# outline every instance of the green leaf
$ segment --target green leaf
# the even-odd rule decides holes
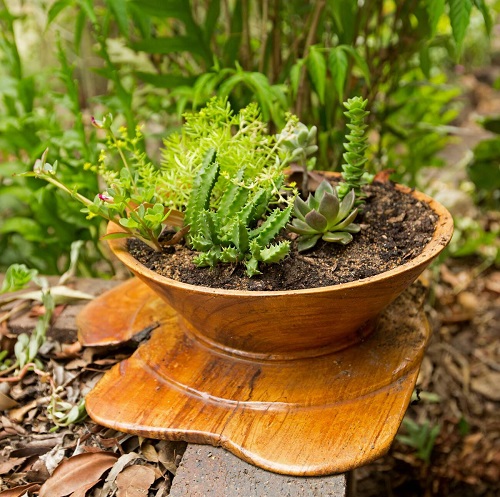
[[[248,261],[245,262],[247,276],[252,277],[256,275],[261,274],[261,272],[258,268],[258,261],[255,257],[251,257]]]
[[[223,50],[223,59],[226,67],[230,67],[234,66],[238,59],[238,53],[240,48],[242,37],[243,17],[242,4],[243,2],[239,1],[234,3],[233,11],[229,14],[230,20],[229,26],[230,28],[230,33],[225,43]]]
[[[78,5],[79,5],[82,10],[93,24],[97,24],[97,19],[93,6],[93,1],[91,0],[77,0]]]
[[[340,45],[339,48],[341,48],[348,53],[349,53],[354,60],[356,65],[361,72],[364,78],[367,85],[370,86],[371,77],[369,68],[367,63],[357,51],[353,46],[345,45]]]
[[[283,241],[271,246],[267,248],[261,249],[260,254],[261,260],[266,263],[276,263],[282,260],[289,254],[290,248],[290,241]]]
[[[0,290],[0,293],[14,292],[22,289],[26,287],[38,273],[38,271],[34,269],[29,269],[26,265],[22,264],[13,264],[7,269],[2,286]]]
[[[61,11],[70,6],[73,4],[73,0],[57,0],[50,8],[47,15],[47,26],[49,26],[55,19],[60,13]]]
[[[127,38],[129,34],[129,20],[128,16],[127,7],[128,2],[123,0],[105,0],[109,8],[113,13],[120,31]]]
[[[138,71],[135,73],[139,79],[154,86],[158,88],[174,89],[183,86],[192,86],[196,80],[196,77],[188,77],[172,74],[158,74]]]
[[[491,116],[487,116],[481,119],[479,122],[484,129],[491,132],[496,134],[500,134],[500,115],[493,115]]]
[[[76,52],[79,53],[80,48],[84,30],[86,25],[87,19],[85,12],[82,10],[80,10],[77,15],[75,22],[74,33],[74,44]]]
[[[299,237],[297,241],[297,249],[300,253],[301,252],[308,250],[314,247],[321,236],[321,234],[316,234],[312,235],[304,235]]]
[[[356,24],[356,20],[358,9],[363,9],[363,7],[358,7],[358,2],[351,0],[328,0],[328,6],[332,13],[333,19],[335,24],[334,31],[339,36],[341,43],[354,44],[355,40]]]
[[[315,210],[311,210],[305,217],[305,222],[313,229],[318,232],[322,232],[326,230],[328,224],[326,218],[321,214]]]
[[[326,63],[324,55],[315,47],[312,47],[306,61],[307,69],[314,87],[318,95],[321,104],[324,104],[325,100],[326,75],[327,71]]]
[[[162,54],[166,54],[178,52],[187,52],[198,55],[203,56],[205,55],[205,51],[202,45],[194,38],[190,36],[177,36],[175,37],[166,37],[145,39],[131,44],[131,48],[137,51],[143,51],[149,53]]]
[[[132,0],[131,3],[137,6],[137,8],[145,12],[150,15],[163,18],[168,17],[175,18],[184,21],[188,20],[192,18],[190,2],[185,0]]]
[[[121,218],[119,221],[120,225],[130,229],[134,229],[139,227],[139,222],[136,221],[136,220],[128,218]]]
[[[204,26],[205,38],[207,41],[209,43],[216,28],[218,19],[220,14],[220,6],[221,0],[211,0],[210,4],[206,10],[206,14]]]
[[[445,5],[445,0],[427,0],[427,10],[431,31],[433,37],[436,33],[439,20],[444,13]]]
[[[450,13],[449,13],[453,36],[459,53],[461,51],[462,45],[468,25],[469,25],[472,6],[472,0],[449,0]]]
[[[323,241],[338,243],[345,245],[349,243],[353,240],[353,238],[351,234],[346,232],[328,232],[322,236]]]
[[[134,235],[130,234],[132,233],[110,233],[101,237],[101,240],[107,240],[125,238],[129,238]]]
[[[304,59],[298,59],[296,63],[291,67],[289,75],[290,80],[290,84],[292,91],[292,96],[296,96],[298,92],[298,88],[300,80],[300,76],[302,68],[304,64]]]
[[[426,78],[430,79],[431,61],[430,56],[429,49],[428,45],[423,45],[421,48],[419,56],[420,60],[420,67],[422,71]]]
[[[47,233],[43,231],[40,225],[35,220],[21,217],[11,217],[4,221],[0,228],[0,233],[19,233],[28,241],[43,241],[47,239]]]
[[[487,33],[490,34],[493,26],[493,21],[490,9],[485,0],[474,0],[474,3],[478,10],[482,13],[486,28]]]
[[[340,47],[336,47],[330,51],[328,59],[330,72],[332,76],[337,95],[341,101],[343,100],[345,83],[347,75],[348,64],[348,60],[345,51]]]

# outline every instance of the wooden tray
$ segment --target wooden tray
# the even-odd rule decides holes
[[[307,358],[258,360],[222,352],[185,329],[177,317],[176,312],[137,279],[133,278],[90,303],[78,317],[79,338],[84,346],[116,344],[125,341],[147,327],[156,326],[148,342],[138,348],[132,356],[107,372],[86,399],[87,412],[97,423],[122,431],[148,437],[222,446],[244,460],[271,471],[291,475],[323,475],[343,472],[377,459],[389,449],[408,406],[430,331],[422,308],[424,289],[419,283],[412,286],[384,311],[374,332],[361,343],[343,350]]]

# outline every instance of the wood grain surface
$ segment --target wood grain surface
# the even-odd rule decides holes
[[[292,475],[323,475],[343,472],[378,458],[389,449],[409,402],[429,335],[427,322],[422,310],[422,292],[419,286],[410,286],[449,242],[453,229],[452,217],[442,206],[423,194],[399,187],[431,207],[439,217],[433,238],[420,255],[395,269],[360,281],[309,290],[251,292],[197,287],[165,278],[143,266],[128,253],[124,239],[108,240],[113,252],[138,278],[112,290],[89,305],[78,318],[79,336],[84,345],[117,343],[148,327],[155,327],[150,340],[131,357],[108,372],[87,398],[87,411],[96,422],[120,430],[141,435],[224,447],[246,461],[271,471]],[[110,222],[108,233],[121,229]]]
[[[136,285],[138,309],[144,309],[145,315],[130,306],[113,310],[121,315],[116,327],[107,328],[114,340],[128,316],[128,323],[123,331],[124,339],[141,330],[153,311],[160,324],[147,343],[139,348],[132,357],[113,368],[87,397],[87,411],[96,422],[123,431],[146,436],[222,446],[247,461],[270,471],[294,475],[322,475],[343,472],[378,458],[389,448],[409,402],[429,334],[427,323],[421,310],[422,294],[420,287],[411,287],[382,314],[375,332],[356,346],[318,356],[279,360],[252,359],[225,353],[200,341],[180,325],[171,309],[136,279],[124,285],[131,296]],[[98,299],[88,306],[79,318],[80,334],[84,343],[94,343],[91,330],[96,330],[101,318],[102,308]],[[101,297],[119,302],[120,286]]]

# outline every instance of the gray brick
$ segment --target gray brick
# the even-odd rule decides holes
[[[346,479],[344,475],[321,477],[300,477],[281,475],[269,472],[253,466],[239,459],[222,448],[216,447],[190,444],[187,448],[172,485],[170,497],[342,497],[346,497]]]

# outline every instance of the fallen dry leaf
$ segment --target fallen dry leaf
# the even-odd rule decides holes
[[[86,484],[81,487],[70,495],[70,497],[86,497],[87,491],[94,487],[96,485],[102,480],[100,478],[92,482]]]
[[[0,460],[0,475],[4,475],[10,472],[11,470],[20,465],[28,458],[26,457],[10,457],[6,460]]]
[[[40,485],[36,483],[30,483],[7,490],[0,492],[0,497],[20,497],[26,495],[28,491],[35,492],[40,489]]]
[[[149,489],[155,480],[155,474],[154,469],[148,466],[134,465],[125,468],[116,478],[116,485],[118,490],[117,497],[143,497],[148,494]]]
[[[9,414],[9,418],[13,421],[20,423],[22,422],[28,412],[38,407],[38,401],[39,400],[35,399],[23,406],[10,410]]]
[[[141,446],[141,452],[142,454],[146,459],[147,460],[151,462],[158,462],[159,459],[158,454],[155,449],[153,445],[149,443],[143,443]]]
[[[390,176],[396,171],[393,169],[385,169],[381,171],[380,171],[375,175],[374,180],[380,182],[384,183],[389,182],[390,178]]]
[[[182,447],[180,450],[179,444],[171,441],[163,440],[158,443],[157,447],[159,462],[169,471],[174,475],[176,474],[179,459],[183,452]]]
[[[82,345],[78,341],[70,344],[63,343],[61,347],[63,347],[61,351],[56,353],[55,355],[57,359],[65,359],[74,358],[78,356],[82,349]]]
[[[500,381],[500,373],[492,371],[472,380],[471,385],[472,390],[480,394],[490,400],[495,401],[500,401],[500,391],[499,387]]]
[[[11,409],[19,405],[15,400],[1,392],[0,393],[0,411],[10,410]]]
[[[63,461],[54,471],[52,475],[44,484],[40,490],[39,497],[61,497],[66,496],[99,479],[103,473],[109,469],[115,464],[117,457],[115,454],[107,452],[101,452],[97,453],[85,453],[77,455]]]
[[[100,495],[103,497],[109,495],[107,494],[116,489],[115,481],[119,473],[121,473],[126,466],[140,457],[136,452],[132,452],[130,453],[124,454],[116,461],[108,475]]]

